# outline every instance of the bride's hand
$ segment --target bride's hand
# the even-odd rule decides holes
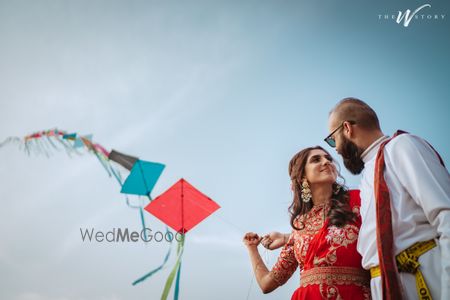
[[[282,233],[278,232],[272,232],[268,234],[267,234],[262,238],[261,243],[264,247],[270,250],[278,249],[279,248],[285,245],[287,241],[286,235]]]
[[[262,238],[258,234],[251,232],[249,232],[245,234],[243,240],[244,244],[248,247],[257,247],[259,244]]]

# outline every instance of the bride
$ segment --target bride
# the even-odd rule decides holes
[[[283,234],[275,232],[262,237],[252,232],[245,234],[243,241],[247,248],[256,279],[263,293],[269,293],[285,283],[299,267],[300,270],[300,285],[293,294],[291,300],[309,299],[370,299],[370,275],[361,267],[361,257],[356,249],[357,240],[361,221],[359,213],[360,202],[359,191],[348,191],[336,182],[338,174],[332,158],[329,153],[319,146],[304,149],[294,156],[289,165],[289,174],[292,181],[293,201],[289,209],[291,215],[290,222],[292,229],[290,234]],[[267,249],[274,249],[283,246],[277,261],[269,272],[258,251],[258,246],[261,242]]]

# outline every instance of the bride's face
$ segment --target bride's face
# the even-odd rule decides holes
[[[332,157],[324,151],[319,149],[314,149],[316,150],[311,150],[308,156],[305,167],[305,173],[307,181],[312,185],[317,184],[332,184],[337,180],[337,175],[336,166],[334,165]]]

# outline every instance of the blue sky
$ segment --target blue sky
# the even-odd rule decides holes
[[[252,281],[251,268],[240,238],[246,232],[289,231],[287,209],[291,200],[287,167],[290,158],[299,150],[310,145],[324,145],[323,139],[328,133],[326,116],[335,103],[343,97],[354,96],[363,99],[376,110],[386,135],[402,129],[426,138],[440,153],[446,163],[450,163],[449,124],[450,26],[448,18],[437,20],[414,20],[406,27],[377,16],[431,4],[422,14],[449,14],[449,5],[444,1],[320,1],[0,1],[0,141],[9,136],[23,136],[37,130],[56,127],[85,134],[94,133],[94,141],[113,149],[168,165],[152,195],[160,194],[182,176],[219,203],[222,208],[192,231],[187,237],[181,285],[181,299],[245,299],[250,289],[250,299],[288,299],[298,284],[298,274],[275,293],[263,296]],[[1,148],[0,231],[3,240],[0,246],[0,298],[24,300],[85,299],[158,299],[169,269],[133,288],[131,282],[161,262],[167,248],[166,244],[86,244],[81,241],[79,227],[93,227],[107,231],[115,227],[140,228],[137,211],[128,210],[116,184],[90,154],[72,158],[58,152],[50,157],[28,156],[13,146]],[[165,229],[158,220],[148,215],[147,222],[154,231]],[[359,179],[342,170],[348,186],[357,187]],[[275,252],[266,254],[269,265],[277,259]]]

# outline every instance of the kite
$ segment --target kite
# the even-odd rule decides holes
[[[202,193],[189,183],[182,178],[167,190],[148,204],[144,209],[175,230],[176,232],[181,234],[181,238],[178,242],[176,263],[167,280],[162,295],[161,300],[167,299],[168,294],[173,283],[176,273],[176,280],[174,292],[174,299],[178,299],[182,256],[184,249],[185,234],[218,209],[221,207],[210,198]],[[150,273],[135,281],[134,285],[152,275]]]
[[[166,191],[156,198],[145,207],[144,209],[159,219],[179,233],[185,234],[218,209],[221,207],[210,198],[202,193],[184,179],[182,178]]]
[[[121,187],[121,193],[145,196],[151,201],[152,199],[150,195],[165,166],[164,164],[157,163],[141,160],[136,157],[124,154],[116,150],[108,151],[101,145],[92,141],[92,135],[80,135],[77,133],[68,133],[67,131],[54,129],[35,132],[22,138],[16,137],[10,137],[0,144],[0,148],[8,144],[16,144],[28,154],[32,153],[37,154],[43,154],[50,158],[51,151],[61,151],[63,148],[70,157],[74,154],[82,155],[81,149],[86,149],[96,157],[110,177],[113,176],[117,181]],[[147,234],[143,209],[143,204],[137,206],[131,204],[129,198],[125,195],[127,206],[133,209],[138,209],[142,228],[144,233],[145,239],[147,242]],[[112,163],[113,162],[131,172],[127,178],[123,181],[121,173]],[[161,267],[162,268],[167,261],[171,251],[171,246]]]
[[[11,143],[16,143],[28,153],[44,153],[48,158],[52,150],[60,151],[62,146],[69,156],[73,154],[82,154],[79,150],[85,148],[97,158],[110,177],[113,176],[121,186],[121,193],[128,195],[146,196],[150,202],[144,209],[166,224],[166,233],[170,235],[169,226],[182,236],[178,241],[176,262],[167,279],[161,298],[162,300],[166,300],[175,279],[174,299],[178,299],[181,268],[181,261],[184,248],[185,234],[218,209],[219,205],[182,178],[158,197],[152,200],[151,193],[165,167],[165,164],[141,160],[137,157],[125,154],[115,150],[107,151],[103,146],[92,141],[92,134],[82,136],[76,133],[69,133],[62,130],[53,129],[36,132],[27,136],[22,139],[18,137],[10,137],[0,144],[0,148]],[[145,280],[163,268],[169,259],[172,247],[170,246],[162,264],[131,284],[135,285]],[[129,208],[139,209],[140,217],[146,240],[147,238],[144,214],[142,205],[138,206],[131,205],[127,196],[125,195]],[[130,172],[126,179],[122,179],[121,172],[113,166],[112,161]]]
[[[84,148],[96,157],[110,177],[113,176],[122,188],[122,193],[129,194],[146,195],[151,202],[150,194],[165,166],[162,164],[154,163],[140,160],[136,157],[124,154],[114,150],[109,152],[101,145],[92,141],[93,134],[85,135],[80,135],[77,133],[69,133],[63,130],[52,129],[50,130],[39,131],[26,136],[22,139],[18,137],[10,137],[0,144],[0,148],[10,143],[15,143],[25,150],[28,155],[32,152],[36,154],[44,154],[49,157],[52,150],[59,151],[63,148],[70,157],[73,154],[81,155],[80,150]],[[145,220],[143,217],[143,210],[142,205],[138,206],[132,205],[126,196],[126,202],[128,207],[139,210],[142,226],[145,230]],[[131,172],[124,182],[120,171],[110,163],[115,162]],[[138,170],[133,170],[132,167],[137,164],[145,169],[145,174]],[[132,191],[137,189],[140,191],[146,190],[146,193],[133,193]],[[144,176],[148,174],[152,176],[148,178]],[[127,184],[124,189],[123,184]]]

